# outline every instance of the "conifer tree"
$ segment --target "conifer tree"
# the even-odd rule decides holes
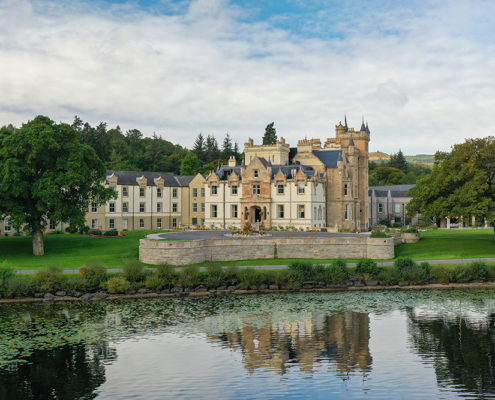
[[[200,132],[194,143],[192,150],[193,152],[197,157],[201,164],[204,164],[206,161],[206,145],[204,137]]]
[[[276,144],[277,140],[276,130],[274,127],[274,122],[268,124],[265,129],[265,133],[263,137],[263,145],[272,145]]]
[[[391,155],[390,163],[390,167],[399,169],[400,170],[406,174],[407,174],[409,169],[408,164],[401,150],[399,149],[398,153]]]
[[[222,148],[221,157],[228,160],[233,154],[232,141],[230,137],[229,133],[227,133],[222,145]]]
[[[208,135],[206,139],[205,153],[206,157],[206,163],[211,163],[211,162],[220,158],[220,150],[219,150],[217,141],[214,135]]]

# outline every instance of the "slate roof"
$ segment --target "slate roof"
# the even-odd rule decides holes
[[[287,179],[293,179],[292,172],[295,170],[296,175],[301,169],[309,177],[315,176],[315,170],[310,166],[298,165],[295,164],[291,165],[272,165],[272,178],[281,170],[287,177]],[[215,172],[218,177],[222,180],[227,180],[230,175],[234,172],[241,178],[241,167],[239,166],[232,167],[226,166],[222,166],[219,170]],[[260,160],[264,160],[266,164],[266,160],[264,158],[260,158]]]
[[[337,162],[339,158],[339,156],[342,157],[342,150],[319,150],[317,151],[313,151],[313,154],[321,161],[322,161],[325,166],[332,168],[337,168]],[[348,158],[347,161],[348,163]]]
[[[178,177],[174,176],[172,173],[166,172],[152,172],[130,171],[107,170],[106,175],[106,179],[108,184],[108,179],[113,173],[118,179],[118,185],[139,185],[138,181],[143,175],[147,180],[147,186],[156,186],[156,180],[161,176],[164,181],[164,186],[171,187],[175,187],[188,186],[189,184],[185,178],[189,178],[188,176]],[[180,177],[183,181],[181,184]],[[193,175],[192,179],[194,179]]]
[[[401,185],[379,186],[369,187],[369,196],[371,196],[374,189],[375,191],[375,197],[388,197],[389,193],[392,198],[399,198],[412,197],[408,195],[408,190],[415,186],[414,184],[410,185]]]
[[[177,178],[181,186],[189,186],[189,184],[193,181],[196,176],[194,175],[190,176],[178,176],[177,175],[176,180]]]

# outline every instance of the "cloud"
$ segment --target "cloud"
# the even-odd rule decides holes
[[[222,0],[194,0],[150,10],[141,9],[134,3],[117,5],[95,2],[54,2],[22,0],[4,0],[0,5],[0,95],[0,125],[11,123],[17,126],[39,114],[70,123],[76,114],[93,125],[105,120],[111,126],[119,125],[124,129],[138,128],[148,137],[154,132],[171,141],[191,146],[198,133],[222,135],[227,132],[242,145],[249,136],[260,142],[266,124],[275,120],[276,131],[293,145],[303,136],[324,138],[334,136],[334,127],[346,111],[350,125],[359,128],[362,114],[369,122],[373,137],[369,148],[392,152],[401,147],[406,154],[432,153],[438,149],[444,150],[467,137],[487,135],[495,105],[494,45],[486,42],[487,22],[480,16],[494,9],[490,3],[464,9],[461,2],[401,3],[394,7],[386,2],[360,3],[342,2],[341,8],[330,8],[329,3],[322,1],[319,12],[298,15],[283,14],[284,28],[276,27],[277,16],[265,21],[256,20],[252,11]]]

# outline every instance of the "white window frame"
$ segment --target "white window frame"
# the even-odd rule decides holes
[[[201,197],[204,198],[205,196],[205,188],[201,188]]]
[[[178,203],[173,203],[172,206],[172,212],[177,213],[178,211]]]
[[[301,194],[305,194],[305,187],[304,183],[298,183],[298,192],[296,193]]]
[[[233,204],[232,206],[231,204],[231,218],[238,218],[238,206],[237,204]]]
[[[123,187],[122,190],[122,196],[124,197],[128,197],[128,187]]]
[[[116,219],[113,218],[109,219],[109,229],[115,229],[115,220]]]
[[[378,213],[383,213],[383,203],[379,203],[378,206]]]
[[[123,221],[123,229],[128,229],[128,220],[129,219],[125,218],[121,221]]]
[[[144,187],[140,187],[139,197],[141,198],[145,198],[146,191]]]
[[[177,228],[178,226],[178,218],[173,218],[172,221],[172,226],[173,228]]]
[[[205,211],[205,203],[201,203],[201,212],[204,213]]]
[[[211,195],[218,195],[218,187],[216,185],[212,185],[211,188]]]
[[[344,196],[348,196],[348,184],[344,184]]]
[[[297,206],[298,212],[298,219],[305,219],[305,205],[299,205]]]
[[[216,204],[212,204],[214,205],[211,205],[211,218],[217,218],[218,216],[218,206]]]
[[[277,215],[278,219],[284,219],[284,205],[277,205]]]
[[[350,213],[349,212],[349,205],[345,205],[345,220],[349,220]]]
[[[198,189],[196,188],[191,189],[193,190],[193,198],[197,198],[198,196]]]
[[[162,198],[163,191],[162,188],[157,188],[157,198]]]
[[[115,213],[115,202],[110,202],[109,205],[109,212],[111,213]]]
[[[231,195],[238,195],[238,186],[236,185],[232,185],[231,188]]]
[[[259,170],[253,170],[253,174],[254,178],[259,178]]]
[[[157,204],[157,212],[160,213],[162,212],[163,208],[163,203],[159,202]]]
[[[91,228],[94,229],[98,229],[98,219],[92,219],[91,224]]]
[[[145,228],[145,220],[144,218],[140,218],[140,228]]]
[[[147,203],[142,202],[140,203],[139,204],[139,211],[140,213],[144,213],[146,208],[145,205]]]
[[[192,211],[193,213],[197,213],[198,207],[197,208],[197,203],[193,203],[192,206]]]
[[[253,195],[260,195],[261,191],[261,185],[257,184],[253,185],[252,184],[252,189]]]
[[[128,202],[124,202],[122,205],[122,211],[123,213],[127,213],[128,211]]]
[[[400,214],[401,212],[401,204],[399,203],[395,203],[394,206],[394,210],[396,214]]]
[[[178,190],[177,188],[173,188],[172,193],[172,197],[174,198],[178,198]]]
[[[162,218],[157,218],[157,228],[160,229],[162,228]]]
[[[98,212],[98,208],[97,203],[93,202],[92,205],[91,211],[92,213],[96,213]]]
[[[283,184],[278,184],[277,187],[277,193],[278,195],[282,195],[284,194],[284,190],[285,188]]]

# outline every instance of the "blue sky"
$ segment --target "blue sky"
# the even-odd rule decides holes
[[[392,152],[401,148],[407,155],[445,150],[469,137],[480,137],[492,134],[492,113],[495,108],[495,58],[494,29],[495,2],[481,0],[475,2],[447,0],[400,1],[204,0],[173,1],[169,0],[129,1],[66,0],[52,1],[28,0],[0,0],[0,121],[0,125],[11,123],[19,125],[39,114],[47,115],[57,121],[71,122],[75,114],[94,125],[102,121],[125,130],[137,127],[148,137],[154,132],[169,140],[190,147],[199,132],[221,136],[227,132],[242,145],[250,137],[260,142],[266,124],[274,121],[277,133],[294,146],[303,137],[333,138],[335,125],[347,115],[350,125],[359,129],[362,116],[368,120],[372,134],[371,149]]]

